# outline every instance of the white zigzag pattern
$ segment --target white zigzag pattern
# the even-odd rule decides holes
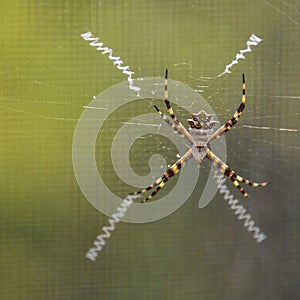
[[[93,37],[93,35],[91,32],[87,32],[82,34],[81,35],[82,38],[87,41],[92,41],[88,44],[90,44],[90,46],[97,47],[96,49],[102,53],[100,54],[109,54],[108,58],[113,61],[113,63],[117,68],[117,69],[121,70],[123,74],[127,75],[127,79],[129,83],[129,88],[137,93],[138,98],[139,96],[140,88],[133,85],[133,81],[132,76],[134,72],[129,70],[129,66],[121,66],[125,63],[119,58],[121,57],[114,56],[112,55],[113,51],[111,48],[105,46],[104,47],[102,42],[99,42],[99,38],[97,37]]]
[[[215,177],[218,185],[219,193],[224,195],[224,201],[225,199],[228,203],[230,207],[234,212],[235,215],[237,215],[237,219],[240,220],[244,220],[244,226],[247,230],[249,232],[253,232],[253,238],[257,241],[255,242],[260,243],[267,238],[266,234],[263,233],[258,226],[254,226],[255,222],[253,221],[251,216],[250,214],[246,214],[246,210],[243,205],[239,205],[238,206],[239,202],[236,198],[235,200],[234,197],[230,192],[226,185],[224,185],[225,180],[226,182],[226,177],[225,177],[217,171],[216,170]]]
[[[216,77],[220,77],[227,73],[231,73],[230,69],[231,69],[233,65],[238,64],[238,60],[241,59],[245,59],[244,53],[251,52],[251,46],[256,46],[263,40],[254,34],[252,34],[249,38],[247,42],[246,41],[247,48],[239,51],[239,53],[237,53],[235,58],[230,64],[226,65],[225,70]]]

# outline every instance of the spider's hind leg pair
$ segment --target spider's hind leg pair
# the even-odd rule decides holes
[[[249,181],[238,175],[231,169],[208,148],[209,144],[215,139],[219,138],[231,129],[237,122],[242,114],[245,107],[245,75],[242,76],[242,101],[238,108],[230,120],[229,120],[217,130],[215,131],[211,128],[217,123],[212,119],[212,115],[208,114],[204,111],[202,111],[197,114],[192,114],[192,119],[188,119],[189,126],[189,130],[186,130],[185,128],[175,115],[168,99],[168,70],[166,70],[164,94],[164,99],[167,110],[172,120],[169,120],[157,106],[154,106],[157,111],[167,124],[180,136],[186,139],[192,147],[160,177],[153,183],[147,187],[131,194],[136,195],[155,189],[148,197],[140,202],[146,202],[154,197],[164,186],[170,178],[180,172],[181,168],[185,165],[187,161],[193,157],[199,162],[200,162],[206,157],[217,167],[219,171],[230,179],[234,185],[246,197],[248,196],[247,192],[240,186],[239,182],[255,187],[265,186],[269,183],[265,182],[259,183]]]

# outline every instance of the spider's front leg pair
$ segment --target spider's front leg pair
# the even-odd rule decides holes
[[[179,172],[186,162],[194,156],[199,162],[205,157],[209,159],[219,170],[223,174],[228,177],[244,196],[248,196],[247,192],[240,186],[239,182],[255,187],[264,186],[268,184],[267,182],[257,183],[247,180],[238,175],[231,169],[208,148],[209,144],[215,139],[219,138],[230,130],[237,122],[242,114],[245,107],[245,78],[243,73],[242,94],[242,101],[238,108],[230,120],[228,121],[216,131],[212,133],[212,127],[216,122],[212,120],[212,116],[203,111],[192,115],[193,119],[188,120],[190,127],[188,132],[175,115],[168,99],[168,91],[167,84],[168,72],[166,69],[164,96],[165,103],[169,114],[174,123],[173,123],[161,112],[157,106],[154,106],[157,111],[168,125],[180,136],[186,139],[190,143],[191,147],[187,152],[164,173],[163,176],[147,187],[139,191],[131,193],[134,195],[144,193],[151,190],[157,186],[157,187],[148,197],[140,202],[146,202],[162,189],[168,180]]]

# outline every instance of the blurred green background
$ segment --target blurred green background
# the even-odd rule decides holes
[[[299,195],[300,139],[299,134],[300,66],[299,62],[300,20],[300,6],[297,0],[211,1],[132,1],[1,1],[0,8],[1,61],[0,66],[0,150],[1,186],[0,299],[274,299],[299,299],[299,223]],[[95,263],[86,259],[85,254],[108,221],[107,217],[90,205],[81,192],[74,176],[72,162],[72,140],[77,121],[92,97],[127,78],[108,60],[79,36],[86,31],[91,31],[135,72],[135,77],[163,76],[165,67],[169,68],[170,78],[185,83],[202,94],[223,122],[227,121],[239,103],[241,92],[241,72],[247,73],[247,109],[237,125],[226,137],[228,152],[228,164],[240,174],[251,179],[272,181],[272,185],[263,189],[248,189],[251,197],[245,201],[228,181],[227,186],[246,208],[268,239],[260,244],[256,243],[230,209],[219,193],[205,209],[198,208],[201,189],[195,191],[185,205],[167,218],[147,224],[119,223]],[[156,146],[159,136],[151,136],[146,142],[135,144],[136,159],[132,163],[135,171],[145,175],[148,167],[146,162],[152,153],[162,153],[170,164],[176,159],[176,149],[170,141],[163,139],[162,143],[169,151],[162,151]],[[233,67],[232,72],[214,80],[210,79],[221,73],[245,44],[252,32],[264,40]],[[136,107],[126,106],[111,116],[111,127],[120,127],[122,122],[136,113],[153,112],[153,108],[139,99]],[[101,171],[112,191],[124,198],[134,188],[115,180],[116,176],[109,163]],[[98,138],[97,154],[109,153],[111,131],[102,132],[109,138]],[[204,185],[209,169],[209,163],[201,164]],[[179,115],[186,117],[181,109]]]

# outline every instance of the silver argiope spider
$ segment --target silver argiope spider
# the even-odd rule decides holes
[[[164,97],[165,103],[169,114],[174,123],[173,123],[161,112],[157,106],[153,105],[157,111],[167,124],[180,136],[186,139],[192,147],[160,177],[153,183],[144,189],[131,193],[131,195],[141,194],[156,188],[148,197],[140,202],[144,203],[151,199],[162,189],[169,179],[178,173],[188,160],[193,157],[200,163],[206,156],[219,170],[223,174],[231,180],[235,187],[237,187],[244,197],[248,197],[248,193],[240,186],[239,182],[240,182],[253,187],[265,186],[269,184],[268,182],[257,183],[249,181],[238,175],[231,169],[209,149],[209,146],[212,141],[219,138],[231,129],[237,122],[242,114],[245,107],[245,77],[243,73],[242,78],[242,99],[241,103],[231,119],[221,126],[218,130],[214,131],[213,127],[217,122],[213,120],[212,115],[207,113],[203,110],[196,114],[192,114],[192,119],[187,120],[190,126],[188,132],[175,115],[168,99],[168,81],[168,70],[166,70],[165,80]]]

